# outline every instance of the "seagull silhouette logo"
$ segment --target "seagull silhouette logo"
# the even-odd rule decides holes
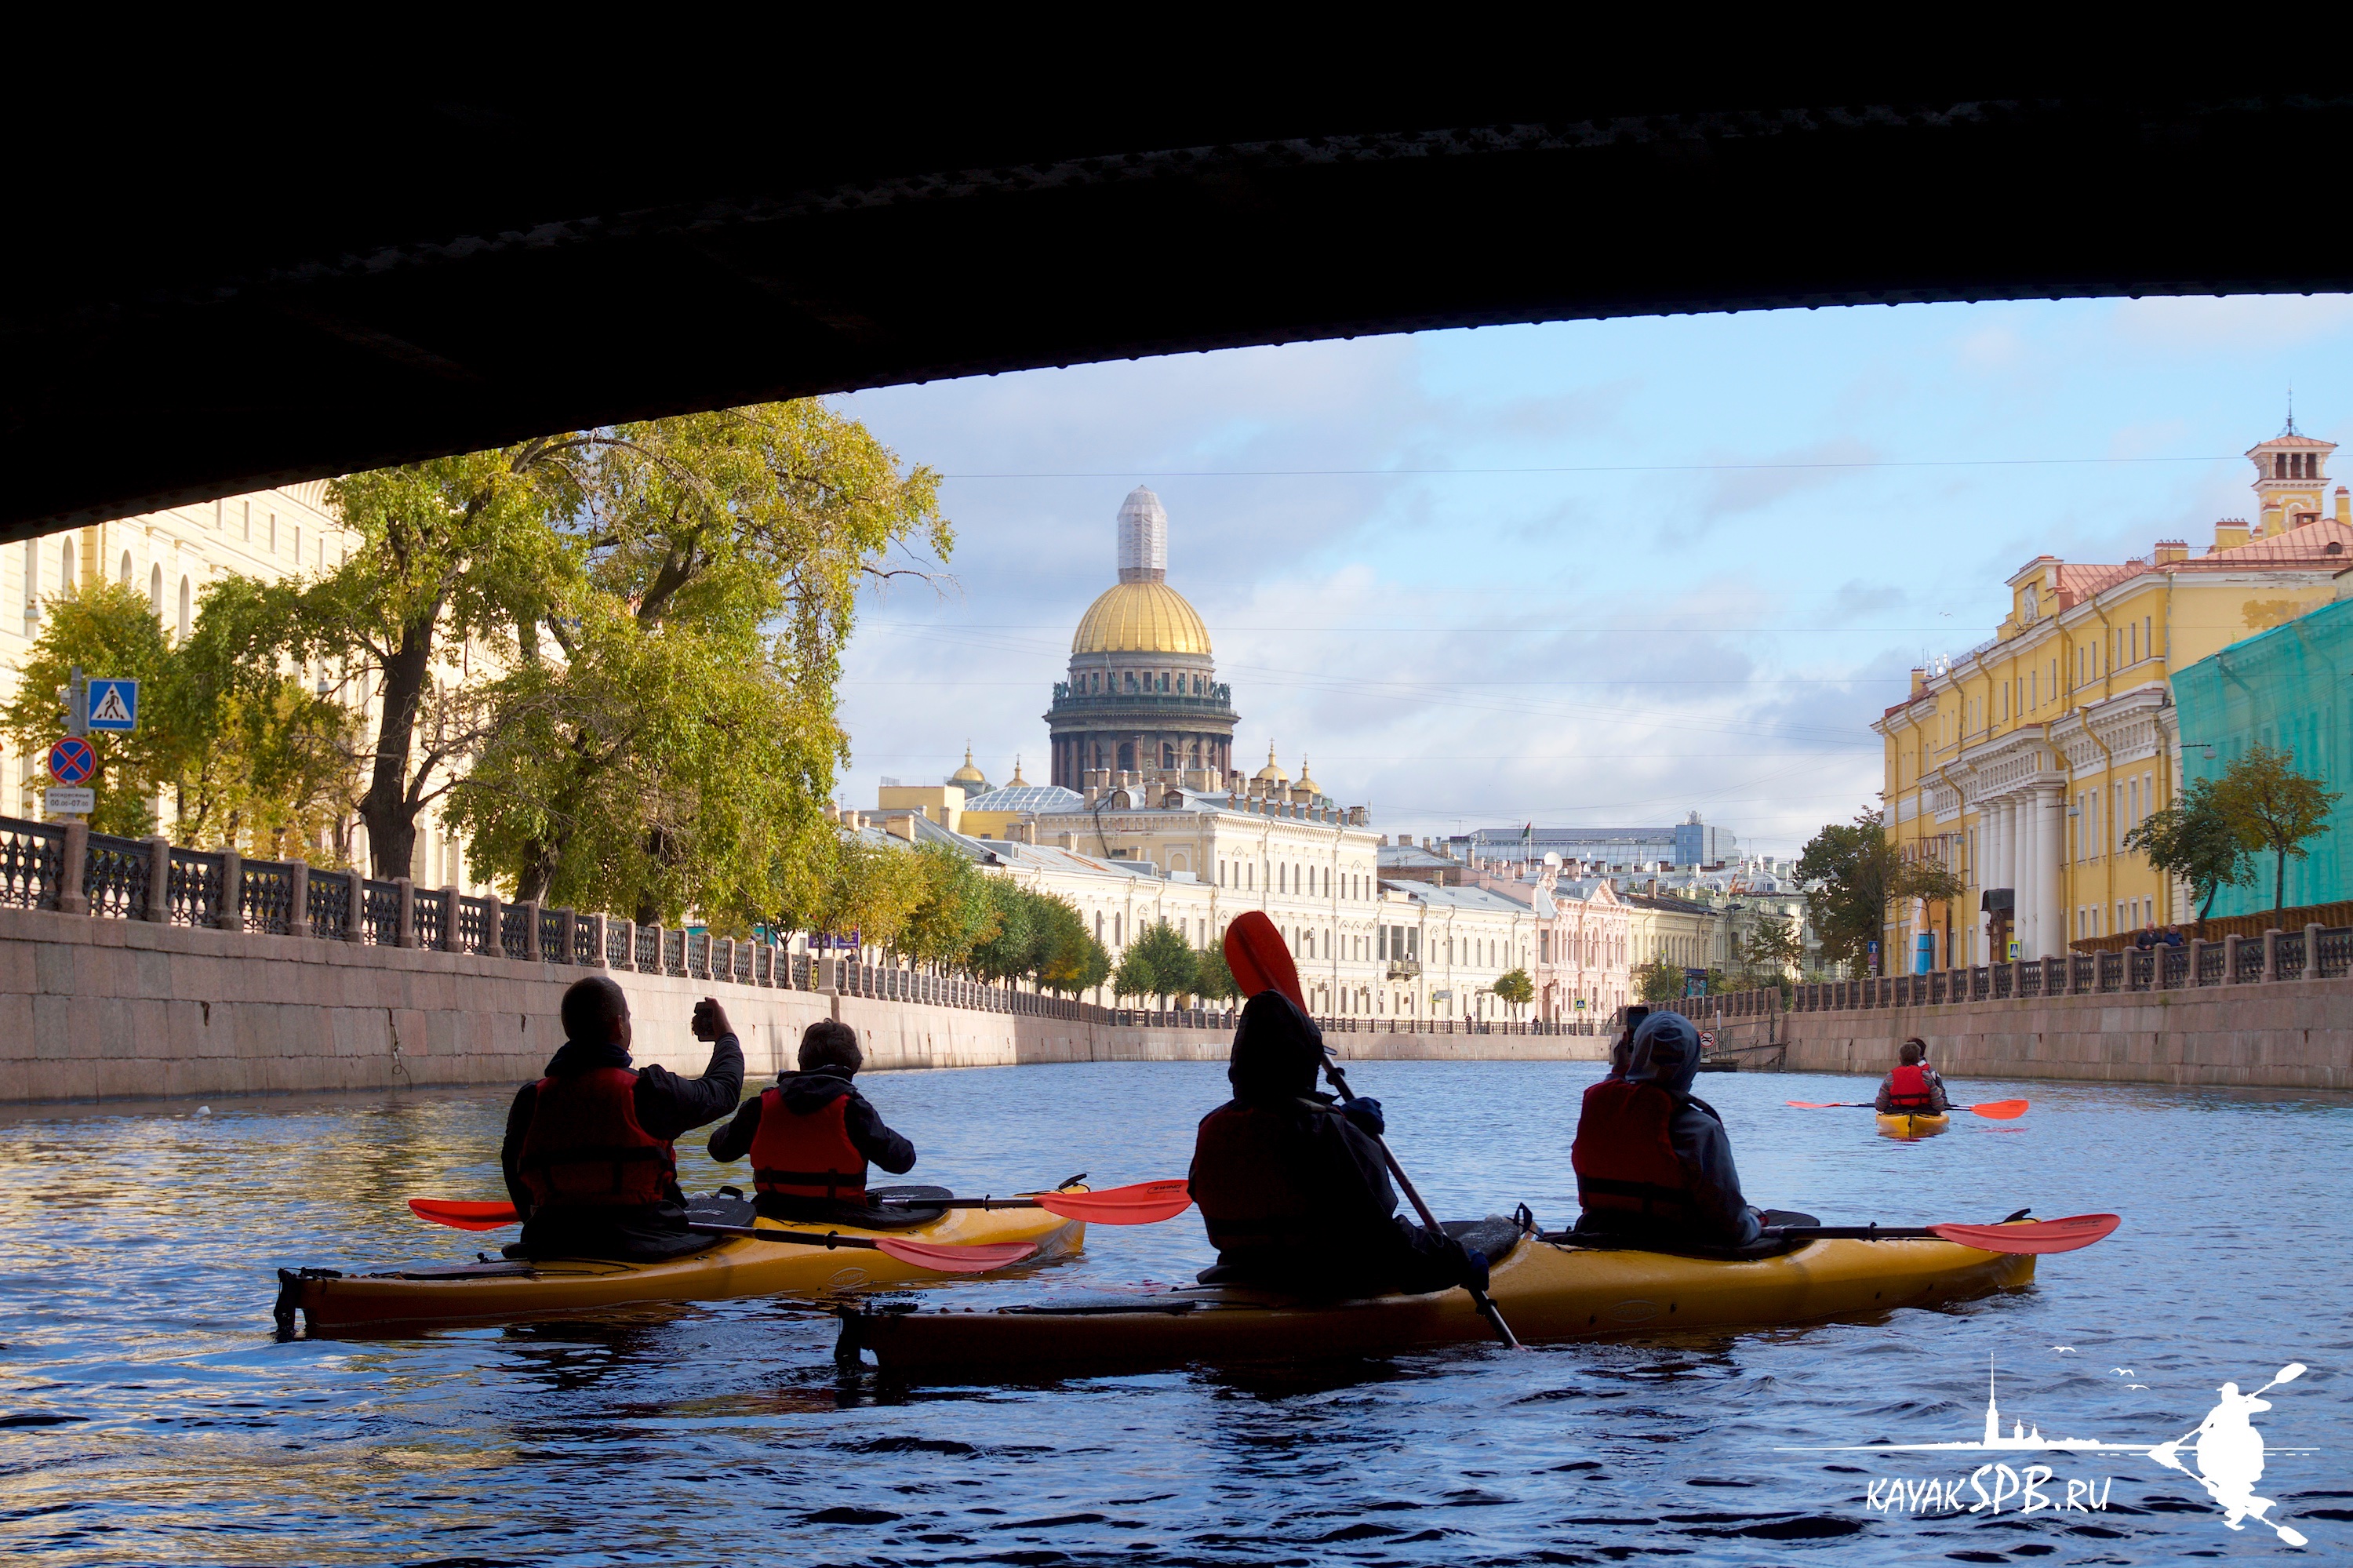
[[[2050,1348],[2055,1352],[2061,1354],[2077,1353],[2074,1347],[2067,1346],[2054,1346]]]
[[[2111,1369],[2114,1374],[2130,1377],[2137,1374],[2134,1369],[2119,1367],[2115,1367]]]

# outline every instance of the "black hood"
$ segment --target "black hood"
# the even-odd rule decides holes
[[[630,1053],[610,1041],[587,1043],[567,1040],[550,1060],[545,1068],[545,1075],[560,1075],[601,1068],[616,1067],[628,1068],[633,1065]]]
[[[786,1108],[796,1115],[807,1115],[822,1108],[833,1101],[853,1092],[849,1079],[832,1068],[807,1072],[787,1072],[779,1075],[777,1081]]]
[[[1235,1036],[1228,1075],[1237,1101],[1270,1103],[1286,1101],[1314,1094],[1324,1056],[1321,1031],[1283,992],[1270,990],[1251,998],[1244,1007]]]

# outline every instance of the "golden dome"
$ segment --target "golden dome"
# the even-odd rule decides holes
[[[964,765],[950,776],[949,782],[985,786],[987,781],[983,773],[974,765],[971,748],[967,746]]]
[[[1320,787],[1312,778],[1306,758],[1303,754],[1303,771],[1296,783],[1295,789],[1307,792],[1311,797],[1321,794]]]
[[[1287,778],[1277,763],[1274,747],[1271,741],[1268,763],[1254,777],[1257,780],[1274,783],[1287,782]]]
[[[1103,592],[1088,609],[1074,632],[1072,654],[1127,652],[1212,654],[1210,640],[1200,616],[1182,596],[1161,581],[1120,582]]]

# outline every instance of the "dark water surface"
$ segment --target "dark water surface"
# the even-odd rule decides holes
[[[1702,1083],[1730,1125],[1751,1199],[1859,1223],[2121,1212],[2126,1227],[2090,1251],[2045,1259],[2031,1291],[1874,1321],[1501,1352],[1482,1348],[1291,1374],[1200,1372],[926,1392],[882,1402],[868,1378],[838,1381],[829,1319],[785,1301],[733,1301],[370,1341],[270,1341],[274,1269],[469,1255],[480,1242],[413,1222],[406,1196],[492,1197],[506,1091],[442,1093],[27,1111],[0,1120],[0,1553],[58,1563],[1593,1563],[1674,1555],[1700,1563],[1998,1562],[2149,1563],[2211,1555],[2353,1562],[2353,1271],[2341,1222],[2353,1209],[2353,1104],[2344,1097],[1972,1081],[1970,1097],[2031,1097],[2035,1110],[2014,1124],[1959,1117],[1950,1135],[1914,1146],[1875,1139],[1867,1112],[1787,1110],[1782,1100],[1859,1098],[1856,1078],[1740,1075]],[[1035,1187],[1085,1170],[1102,1185],[1184,1173],[1195,1118],[1222,1096],[1221,1067],[1166,1063],[872,1075],[868,1094],[924,1151],[916,1177],[973,1192]],[[1526,1201],[1549,1225],[1574,1217],[1567,1145],[1591,1064],[1366,1064],[1354,1075],[1388,1105],[1397,1150],[1442,1214],[1472,1216]],[[1783,1451],[1806,1446],[1969,1439],[1982,1431],[1989,1357],[2005,1413],[2052,1434],[2154,1444],[2194,1427],[2225,1379],[2253,1388],[2291,1361],[2311,1366],[2258,1421],[2274,1449],[2261,1487],[2313,1542],[2295,1555],[2258,1521],[2233,1534],[2195,1484],[2134,1456],[1858,1456]],[[1084,1255],[1028,1277],[944,1286],[972,1304],[1143,1281],[1181,1282],[1209,1258],[1196,1215],[1151,1228],[1091,1228]],[[1882,1478],[1958,1481],[1988,1458],[2044,1459],[2059,1479],[2110,1478],[2107,1510],[1914,1514],[1865,1505]],[[725,1181],[695,1143],[684,1174],[691,1190]]]

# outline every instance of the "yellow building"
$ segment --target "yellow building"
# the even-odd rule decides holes
[[[2184,541],[2158,540],[2150,556],[2115,565],[2079,565],[2040,555],[2008,578],[2012,608],[1989,641],[1964,654],[1914,671],[1911,694],[1872,726],[1884,742],[1883,802],[1888,830],[1907,859],[1934,858],[1960,872],[1969,887],[1965,902],[1893,908],[1883,939],[1885,971],[2065,953],[2071,941],[2191,918],[2187,892],[2120,847],[2122,835],[2174,797],[2182,747],[2169,673],[2333,599],[2337,574],[2353,565],[2353,498],[2342,485],[2329,493],[2325,469],[2335,444],[2300,435],[2292,421],[2281,436],[2251,449],[2258,521],[2219,521],[2212,546],[2194,557]]]

